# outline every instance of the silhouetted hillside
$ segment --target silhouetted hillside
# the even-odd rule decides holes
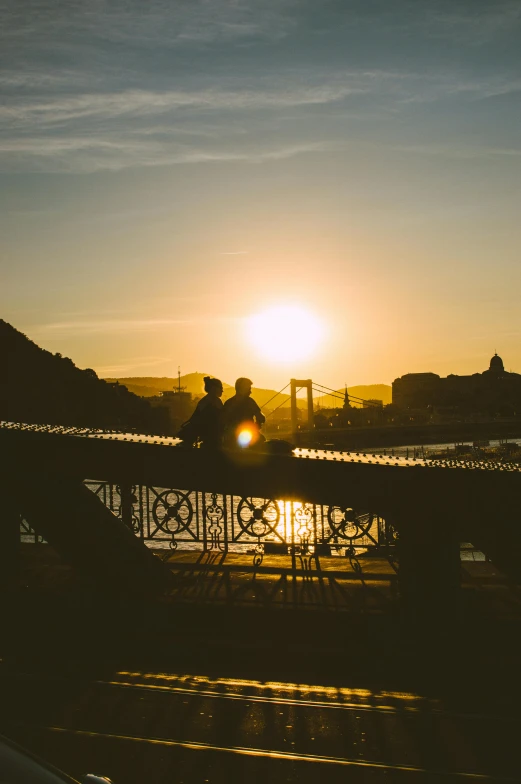
[[[81,370],[69,359],[42,349],[5,321],[0,320],[0,359],[2,370],[0,385],[0,418],[10,421],[72,425],[113,428],[135,428],[150,432],[158,431],[158,415],[145,400],[129,392],[125,386],[108,383],[98,378],[93,369]]]

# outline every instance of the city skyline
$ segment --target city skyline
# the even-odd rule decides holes
[[[182,368],[177,365],[177,371],[160,374],[145,373],[125,375],[121,374],[107,375],[100,374],[100,378],[110,381],[131,382],[135,383],[141,381],[151,380],[159,381],[167,379],[172,382],[172,386],[175,390],[178,384],[184,384],[188,379],[190,391],[194,392],[193,376],[197,377],[200,382],[201,392],[203,384],[203,376],[207,374],[207,369]],[[368,388],[382,386],[386,387],[390,390],[394,382],[408,375],[414,376],[433,375],[444,378],[444,376],[425,369],[423,370],[409,370],[399,375],[394,376],[390,382],[385,381],[359,382],[345,382],[336,388],[337,392],[342,393],[349,387],[355,389],[364,387]],[[495,351],[493,355],[488,361],[486,367],[466,373],[456,372],[445,374],[462,378],[467,378],[473,375],[480,375],[497,361],[503,366],[503,358]],[[219,377],[227,389],[233,389],[234,377],[227,378],[221,374],[210,373],[210,377]],[[257,389],[261,388],[270,392],[269,384],[264,384],[262,379],[258,379],[254,385]],[[316,389],[316,395],[328,397],[327,391]],[[503,368],[507,374],[516,373],[508,366]],[[163,385],[157,388],[163,390],[171,388]],[[136,388],[135,392],[146,396],[153,393],[140,393]],[[69,357],[77,367],[81,367],[73,359]],[[299,396],[303,396],[304,392],[299,390]],[[334,389],[325,385],[325,389]],[[57,356],[63,356],[60,351]],[[44,346],[37,346],[46,350]],[[286,386],[290,386],[288,381]]]
[[[2,174],[2,317],[42,347],[69,357],[80,367],[93,367],[100,376],[175,376],[178,364],[187,372],[203,369],[227,380],[246,374],[258,385],[278,389],[291,377],[313,377],[330,386],[387,383],[409,372],[482,373],[496,349],[508,370],[521,371],[521,340],[519,238],[521,71],[521,7],[516,2],[397,3],[326,2],[319,7],[305,1],[149,3],[146,8],[133,0],[92,5],[8,1],[2,9],[0,170]],[[324,329],[313,356],[276,360],[253,346],[248,326],[254,317],[280,307],[302,309]]]
[[[449,376],[454,376],[462,378],[467,378],[471,376],[479,376],[489,369],[491,363],[496,358],[502,359],[496,352],[482,368],[467,374],[455,372],[446,374],[446,376],[438,374],[431,370],[410,370],[394,377],[391,382],[381,381],[353,383],[345,383],[339,386],[335,391],[341,393],[350,386],[354,388],[364,386],[370,387],[387,386],[390,390],[393,383],[405,376],[414,376],[433,375],[443,379]],[[130,376],[104,376],[109,380],[117,379],[122,380],[154,378],[154,379],[167,378],[171,379],[174,383],[175,389],[177,382],[184,383],[183,379],[193,376],[202,376],[207,371],[191,370],[182,370],[178,366],[178,373],[164,376],[153,376],[149,374]],[[221,378],[224,384],[229,388],[233,387],[233,379]],[[265,387],[261,379],[254,385],[257,387]],[[517,373],[509,368],[505,367],[506,374]],[[320,392],[316,390],[318,396],[322,395],[328,397],[327,392]],[[300,390],[299,394],[304,397],[304,392]]]

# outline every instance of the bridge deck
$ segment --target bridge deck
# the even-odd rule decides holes
[[[165,488],[184,488],[199,493],[291,501],[339,508],[343,517],[321,541],[348,530],[353,511],[375,514],[392,524],[398,533],[401,593],[406,601],[421,608],[433,603],[450,605],[460,582],[458,548],[461,541],[471,541],[513,580],[521,581],[521,522],[519,515],[521,468],[518,464],[475,461],[432,462],[365,453],[333,452],[324,450],[296,449],[290,454],[256,450],[212,452],[208,450],[179,448],[178,439],[73,428],[3,423],[0,427],[2,445],[11,458],[5,476],[6,496],[15,497],[21,507],[12,511],[13,531],[18,511],[52,543],[81,566],[96,554],[110,529],[115,550],[123,544],[136,563],[140,562],[143,582],[148,585],[149,560],[128,538],[132,522],[132,487],[137,485]],[[121,516],[128,529],[113,515],[100,510],[78,485],[86,478],[112,483],[122,488]],[[260,539],[270,527],[264,508],[252,510],[250,520],[241,525]],[[176,501],[165,511],[181,528],[184,524]],[[121,558],[122,573],[126,570],[128,591],[136,582],[135,572],[125,568],[125,558]],[[162,586],[162,577],[157,572],[158,591]]]
[[[425,459],[417,457],[407,457],[382,454],[376,449],[363,451],[346,451],[296,447],[292,452],[292,456],[297,458],[369,465],[390,466],[406,468],[436,468],[469,469],[480,471],[496,471],[521,473],[521,466],[516,462],[503,460],[499,462],[479,459],[474,460],[448,459]],[[180,439],[174,437],[156,436],[127,432],[68,426],[28,424],[0,421],[0,430],[27,433],[33,433],[73,437],[81,439],[93,439],[114,442],[123,442],[129,444],[143,444],[178,448],[182,443]]]

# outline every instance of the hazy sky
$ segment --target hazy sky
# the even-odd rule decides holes
[[[6,0],[0,2],[1,124],[0,138],[2,278],[0,315],[45,348],[71,357],[81,367],[93,367],[101,375],[166,375],[203,369],[230,382],[238,375],[250,375],[258,386],[281,387],[294,374],[331,386],[389,381],[407,372],[469,373],[484,370],[496,349],[508,368],[521,373],[521,2],[517,0],[162,0]],[[281,303],[309,309],[326,327],[321,353],[306,361],[274,363],[247,344],[245,318]]]

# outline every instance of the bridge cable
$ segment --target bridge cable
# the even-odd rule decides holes
[[[280,404],[268,414],[266,414],[266,418],[272,415],[272,414],[286,403],[291,400],[291,396],[290,396]],[[298,392],[299,390],[303,388],[301,387],[296,390]]]
[[[260,407],[263,408],[266,406],[279,395],[289,386],[290,382],[288,382],[281,390],[274,395],[265,403]]]
[[[323,390],[327,390],[331,395],[335,395],[344,398],[344,394],[342,394],[340,390],[334,390],[318,383],[319,382],[313,382],[317,387],[321,387]],[[365,399],[352,395],[348,393],[348,398],[359,401],[369,403],[368,399]]]
[[[328,398],[335,398],[339,400],[345,400],[339,396],[333,395],[332,394],[326,395],[319,389],[313,388],[313,391],[320,394],[325,402],[321,402],[319,406],[327,408],[330,407],[334,407],[339,404],[335,404],[333,400],[329,401]],[[318,401],[318,396],[314,400]]]
[[[313,391],[321,394],[322,396],[327,397],[331,397],[339,399],[344,400],[344,395],[330,393],[325,395],[324,391],[318,388],[313,386]]]
[[[372,407],[379,408],[380,406],[376,404],[372,403],[369,400],[348,394],[348,399],[359,402],[366,403],[368,407]],[[340,397],[341,393],[337,390],[334,390],[324,385],[322,385],[317,382],[313,382],[316,386],[321,387],[328,392]]]

